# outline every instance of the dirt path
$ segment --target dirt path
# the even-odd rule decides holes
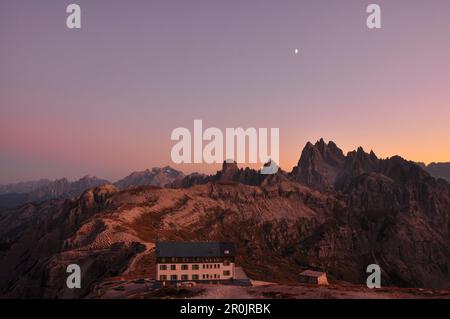
[[[141,242],[146,245],[146,250],[142,252],[136,254],[129,263],[126,269],[122,274],[122,276],[134,277],[138,278],[151,277],[151,274],[153,274],[155,269],[154,254],[154,243],[147,243]]]

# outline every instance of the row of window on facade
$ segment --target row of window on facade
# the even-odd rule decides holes
[[[183,258],[177,257],[160,257],[162,258],[158,258],[158,262],[161,263],[168,263],[172,262],[176,263],[183,262],[199,262],[210,263],[226,261],[230,262],[230,257],[226,257],[225,259],[222,257],[187,257]]]
[[[220,269],[221,265],[219,264],[203,264],[202,267],[202,269]],[[189,265],[185,264],[182,264],[181,266],[181,270],[187,270],[189,269]],[[192,266],[192,270],[199,270],[200,268],[201,267],[197,264],[193,264]],[[160,270],[166,270],[168,269],[168,265],[160,265]],[[170,266],[170,270],[177,270],[177,265],[173,264],[171,265]],[[230,264],[225,264],[224,262],[224,266],[228,266]]]
[[[177,278],[180,278],[180,280],[189,280],[189,275],[185,274],[184,274],[179,277],[177,276],[179,275],[169,275],[171,276],[164,275],[160,275],[160,281],[164,281],[169,279],[174,281],[179,279]],[[202,280],[203,279],[220,279],[220,274],[205,274],[201,275]],[[200,275],[196,274],[193,274],[191,280],[200,280]],[[224,271],[223,274],[225,276],[230,276],[230,271]]]

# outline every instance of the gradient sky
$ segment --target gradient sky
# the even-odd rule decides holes
[[[188,172],[194,171],[213,172],[219,166],[173,165],[170,158],[171,147],[170,132],[177,127],[193,128],[193,119],[202,119],[205,127],[280,127],[280,165],[289,171],[297,162],[304,144],[318,139],[333,140],[346,152],[361,145],[368,151],[372,149],[381,157],[400,155],[411,160],[429,162],[450,160],[450,0],[415,1],[411,0],[381,1],[377,0],[305,1],[220,0],[141,1],[63,0],[45,1],[0,0],[0,184],[42,178],[78,178],[86,174],[96,175],[113,181],[134,171],[157,166],[170,165]],[[67,30],[65,7],[75,2],[82,7],[82,30]],[[373,31],[366,27],[366,8],[371,2],[381,5],[383,29]],[[293,54],[297,47],[301,54]]]

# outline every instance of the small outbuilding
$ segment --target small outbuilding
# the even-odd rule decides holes
[[[309,270],[307,270],[300,273],[300,282],[304,283],[320,285],[326,285],[330,284],[328,282],[326,273],[317,271]]]

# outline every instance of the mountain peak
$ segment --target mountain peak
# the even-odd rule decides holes
[[[299,181],[307,185],[319,188],[320,189],[328,189],[333,187],[333,182],[336,177],[337,171],[344,164],[345,157],[341,149],[338,148],[334,142],[331,141],[327,144],[322,138],[313,145],[309,141],[303,150],[299,161],[296,167],[294,167],[291,173],[295,180]]]
[[[322,138],[313,145],[309,141],[303,150],[299,161],[290,174],[291,178],[305,185],[321,190],[328,190],[343,191],[349,187],[352,180],[356,177],[364,174],[371,173],[380,174],[399,182],[403,182],[410,179],[415,179],[422,180],[427,178],[426,166],[421,166],[408,161],[399,156],[394,156],[383,160],[378,158],[373,150],[367,154],[361,145],[356,150],[350,151],[346,155],[331,141],[327,144]],[[439,177],[444,175],[441,173]]]
[[[136,171],[132,173],[128,176],[114,183],[115,186],[122,190],[131,187],[146,185],[150,185],[155,186],[162,187],[173,182],[177,179],[183,178],[184,174],[180,171],[174,169],[169,166],[162,167],[164,168],[157,167],[153,167],[151,170],[147,169],[143,171]]]
[[[315,146],[325,146],[326,144],[323,138],[320,138],[315,144]]]
[[[222,171],[234,171],[239,170],[238,166],[236,161],[224,161],[222,165]]]
[[[223,162],[221,173],[220,171],[219,173],[220,177],[219,178],[220,181],[233,181],[235,178],[239,173],[239,169],[236,162],[227,160]]]

